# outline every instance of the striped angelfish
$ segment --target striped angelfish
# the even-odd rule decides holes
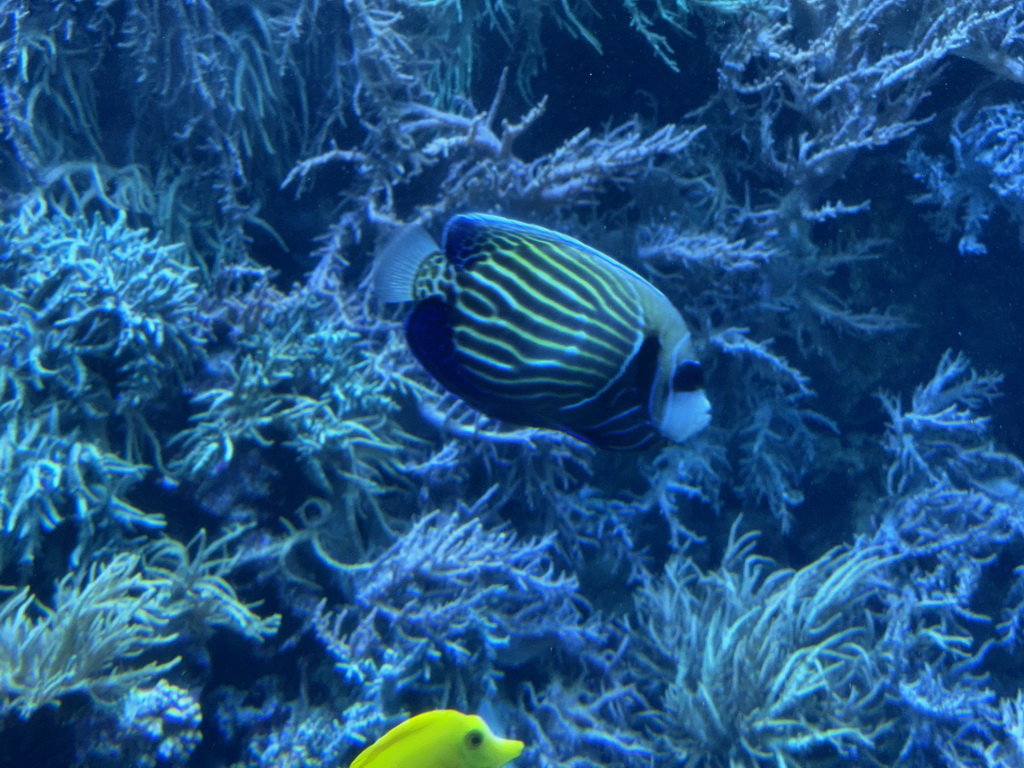
[[[559,429],[600,447],[617,450],[642,449],[663,438],[679,442],[707,426],[711,409],[702,387],[702,368],[693,356],[691,336],[680,314],[663,294],[637,274],[606,255],[570,237],[542,228],[488,214],[456,215],[445,227],[441,247],[420,227],[405,228],[378,255],[375,266],[375,290],[383,302],[417,301],[405,324],[406,338],[415,356],[440,384],[485,414],[512,423]]]

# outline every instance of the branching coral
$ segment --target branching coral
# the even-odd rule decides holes
[[[436,499],[440,503],[451,503],[453,491],[460,491],[463,497],[477,495],[487,490],[486,479],[502,477],[503,482],[492,485],[488,493],[495,507],[513,501],[539,511],[549,508],[551,489],[570,490],[591,476],[591,460],[596,450],[581,441],[551,430],[505,424],[485,416],[441,389],[433,380],[427,381],[422,371],[410,372],[402,377],[416,397],[418,412],[429,425],[438,431],[444,442],[425,457],[416,453],[403,466],[403,472],[420,480],[420,498]]]
[[[173,768],[186,765],[201,741],[202,714],[200,704],[194,694],[160,678],[152,687],[133,687],[121,700],[116,712],[95,713],[83,727],[88,733],[76,757],[75,766],[94,768],[122,765],[127,762],[140,768]]]
[[[987,619],[972,613],[964,599],[976,588],[975,562],[968,560],[962,573],[951,572],[944,567],[930,568],[927,558],[908,557],[889,578],[890,588],[881,593],[885,628],[878,638],[875,653],[888,682],[884,692],[890,709],[900,714],[891,736],[891,752],[898,764],[960,766],[973,764],[998,736],[999,719],[988,675],[983,665],[983,651],[977,647],[974,631],[983,627]]]
[[[363,546],[357,520],[371,520],[388,529],[378,498],[387,489],[403,486],[397,472],[404,446],[413,442],[394,419],[397,398],[405,387],[384,340],[366,338],[375,329],[358,297],[337,298],[330,291],[308,286],[283,295],[262,281],[253,290],[225,305],[220,320],[231,328],[233,344],[223,352],[214,354],[201,378],[195,382],[190,425],[171,440],[176,452],[168,467],[177,479],[192,482],[211,511],[228,515],[236,491],[250,493],[253,477],[262,472],[272,477],[301,468],[309,498],[329,500],[315,503],[330,518],[333,534],[351,544],[357,556]],[[265,449],[273,445],[282,448],[270,460]],[[334,557],[352,558],[350,551]]]
[[[125,494],[145,473],[146,467],[130,463],[83,439],[77,431],[62,436],[58,408],[54,405],[49,414],[33,419],[26,419],[18,414],[11,416],[0,439],[0,569],[18,560],[23,565],[30,563],[41,547],[44,535],[70,517],[80,526],[79,541],[88,543],[95,531],[115,521],[128,527],[150,529],[164,525],[163,515],[143,511],[126,501]]]
[[[23,206],[18,216],[6,222],[0,233],[8,257],[0,271],[2,286],[3,374],[23,407],[32,408],[40,394],[63,398],[82,420],[118,415],[133,423],[140,411],[180,384],[197,358],[205,334],[198,308],[200,295],[196,271],[186,265],[181,247],[167,247],[144,231],[130,228],[122,214],[109,224],[97,216],[91,221],[49,212],[45,205]]]
[[[243,765],[247,768],[329,768],[344,764],[342,757],[348,751],[352,751],[352,744],[358,744],[359,729],[370,724],[358,719],[353,711],[344,712],[344,724],[332,713],[321,710],[310,711],[303,707],[295,707],[289,713],[288,721],[267,734],[262,734],[249,745],[247,759]]]
[[[587,645],[597,628],[588,619],[573,577],[555,574],[552,538],[519,542],[509,530],[487,530],[480,521],[437,512],[421,517],[406,534],[371,563],[346,569],[353,586],[353,604],[330,614],[322,605],[313,624],[344,677],[358,686],[362,698],[375,702],[384,713],[393,713],[422,700],[439,707],[474,708],[497,693],[504,672],[552,653],[567,659]]]
[[[185,764],[201,741],[200,725],[202,720],[199,702],[188,692],[161,679],[151,688],[134,688],[122,703],[119,721],[121,729],[117,753],[122,760],[126,757],[125,736],[138,755],[134,764],[147,768],[159,765]]]
[[[889,495],[880,500],[871,541],[897,559],[889,572],[887,589],[879,593],[881,628],[875,651],[890,682],[885,697],[901,716],[892,734],[900,764],[975,765],[1001,735],[1002,723],[990,685],[987,652],[992,650],[990,617],[977,611],[989,565],[1011,546],[1018,546],[1023,531],[1020,521],[1024,483],[1024,465],[1016,458],[993,448],[985,409],[998,394],[1001,376],[974,372],[964,356],[946,352],[930,382],[916,388],[908,409],[895,394],[881,396],[889,421],[884,444],[891,461],[886,477]],[[1019,614],[1010,608],[1001,629],[1001,641],[1012,645],[1018,634]]]
[[[372,562],[344,569],[353,590],[353,602],[331,615],[322,603],[314,620],[314,629],[345,679],[355,716],[366,718],[356,704],[368,704],[384,716],[421,707],[490,708],[519,723],[540,759],[567,765],[632,765],[635,759],[648,760],[654,754],[649,743],[634,728],[648,706],[627,674],[630,644],[623,631],[600,620],[578,596],[575,578],[555,575],[555,537],[518,541],[508,530],[487,528],[463,509],[461,514],[432,513],[421,518],[394,545]],[[502,679],[514,670],[517,679],[527,681],[519,708],[507,709],[510,693]]]
[[[641,253],[645,261],[668,278],[662,288],[714,326],[749,326],[758,337],[796,343],[802,354],[822,355],[836,366],[838,387],[845,387],[850,369],[846,342],[837,343],[835,332],[862,338],[909,328],[909,324],[888,308],[871,308],[863,297],[878,296],[869,286],[871,263],[892,246],[867,234],[881,231],[878,218],[865,216],[877,203],[888,204],[887,196],[868,182],[876,153],[906,139],[928,119],[926,97],[939,78],[943,63],[957,57],[1000,59],[999,74],[1010,78],[1024,55],[1021,10],[996,0],[976,0],[951,6],[938,0],[828,0],[824,2],[766,3],[714,18],[709,39],[718,52],[720,87],[699,114],[706,130],[665,169],[687,182],[667,185],[642,218]],[[1012,156],[1011,145],[992,138],[991,159]],[[759,414],[761,425],[793,416],[779,412]],[[738,393],[746,384],[731,378],[721,388]],[[860,236],[847,237],[839,218]],[[779,494],[766,495],[778,512]],[[1001,130],[1012,137],[1012,126]]]
[[[439,109],[430,93],[416,92],[371,101],[372,114],[363,119],[367,132],[359,148],[333,150],[298,163],[284,183],[297,183],[301,193],[312,172],[329,163],[344,162],[358,169],[360,195],[346,195],[339,220],[325,244],[324,252],[339,258],[351,241],[363,239],[369,224],[384,223],[394,225],[413,218],[421,223],[446,220],[452,213],[471,207],[479,209],[508,208],[513,201],[520,216],[533,209],[538,220],[550,219],[552,211],[563,205],[593,205],[602,192],[651,174],[655,164],[683,151],[702,130],[670,124],[651,131],[636,117],[599,133],[585,128],[552,151],[527,162],[513,151],[513,141],[543,115],[546,101],[542,100],[516,122],[503,121],[496,125],[506,86],[506,75],[501,74],[492,103],[484,112],[461,100],[449,109]],[[440,183],[431,182],[431,192],[416,191],[416,198],[424,200],[411,215],[398,208],[396,198],[428,170]],[[393,45],[404,59],[416,58],[397,41]],[[397,36],[391,28],[374,45]],[[398,78],[405,90],[409,78]]]
[[[722,396],[738,399],[732,410],[743,416],[735,425],[739,450],[739,489],[748,501],[765,502],[786,531],[790,522],[791,510],[802,503],[801,481],[814,462],[817,446],[817,433],[824,430],[835,432],[839,429],[826,417],[804,404],[814,395],[807,377],[770,348],[770,342],[758,342],[749,338],[744,329],[730,328],[711,336],[712,345],[729,356],[745,363],[739,370],[740,385]]]
[[[995,451],[988,433],[989,418],[979,411],[998,397],[1002,376],[994,373],[979,374],[971,368],[965,356],[947,351],[943,356],[932,380],[915,390],[909,409],[904,410],[900,397],[884,393],[880,398],[889,418],[884,447],[893,459],[887,474],[887,489],[891,495],[903,494],[948,479],[961,488],[977,483],[999,480],[990,474],[1001,469],[1010,480],[1024,476],[1024,469],[1015,458]]]
[[[762,166],[783,175],[793,188],[779,207],[781,235],[788,236],[784,226],[796,227],[800,219],[813,217],[823,195],[861,151],[885,146],[909,135],[921,121],[916,111],[936,82],[943,59],[989,48],[994,39],[1009,60],[1024,55],[1020,10],[997,0],[976,0],[950,5],[938,0],[918,0],[911,5],[893,0],[829,0],[823,3],[767,4],[763,12],[747,13],[741,32],[724,48],[722,73],[728,86],[720,91],[725,101],[748,116],[737,123],[748,139],[762,154]],[[879,37],[875,30],[892,27],[900,33]]]
[[[0,483],[0,515],[7,554],[29,562],[39,547],[41,534],[66,518],[79,521],[81,543],[112,520],[128,526],[160,527],[163,518],[134,507],[124,496],[145,472],[144,461],[160,465],[161,450],[151,422],[167,415],[167,402],[183,384],[201,354],[206,330],[199,313],[200,293],[195,270],[183,264],[181,248],[161,245],[146,232],[129,228],[123,215],[109,223],[96,216],[92,221],[51,212],[40,204],[23,206],[18,215],[0,226],[0,238],[7,255],[0,268],[0,394],[6,423],[0,442],[0,464],[8,469]]]
[[[702,438],[719,458],[713,471],[698,457],[681,470],[692,479],[681,484],[693,491],[684,495],[720,506],[722,497],[737,491],[749,508],[767,508],[787,533],[805,496],[806,479],[817,470],[832,471],[840,430],[830,410],[843,401],[832,381],[829,403],[818,400],[811,377],[802,370],[810,354],[821,355],[840,370],[848,365],[846,347],[834,344],[836,331],[862,338],[907,328],[907,323],[889,311],[857,310],[828,284],[833,273],[854,269],[870,258],[877,243],[869,241],[828,256],[814,249],[797,254],[753,211],[724,204],[724,211],[711,211],[690,221],[693,211],[667,212],[668,221],[638,229],[638,255],[644,266],[695,325],[704,323],[706,346],[700,357],[708,361],[709,396],[714,406],[713,426]],[[664,506],[670,507],[678,495],[668,487],[677,480],[665,471],[654,477]],[[713,174],[693,185],[712,184]]]
[[[931,157],[917,147],[908,152],[906,164],[913,174],[927,185],[929,191],[917,197],[915,202],[938,206],[939,210],[928,217],[945,241],[951,240],[956,232],[963,231],[957,244],[961,253],[975,255],[988,253],[982,238],[984,226],[997,209],[1003,208],[1018,226],[1020,242],[1024,242],[1024,166],[1024,132],[1021,127],[1024,107],[1021,103],[1008,103],[975,109],[969,106],[962,109],[953,122],[950,139],[953,151],[952,169],[944,158]]]
[[[552,676],[541,685],[528,682],[522,695],[517,719],[525,725],[524,738],[541,765],[556,765],[568,768],[589,768],[595,765],[617,768],[658,765],[660,756],[654,742],[647,737],[640,725],[650,713],[650,704],[629,679],[627,659],[633,650],[628,637],[617,628],[609,631],[605,649],[597,654],[593,648],[580,655],[580,670],[566,674],[564,670],[554,670]]]
[[[115,10],[104,2],[40,8],[25,2],[7,2],[2,13],[8,23],[0,53],[0,86],[4,95],[0,116],[9,145],[3,149],[16,171],[18,191],[41,190],[51,201],[63,203],[70,214],[116,208],[131,214],[134,222],[161,229],[169,240],[189,243],[191,255],[210,268],[245,262],[247,235],[255,230],[277,235],[260,213],[282,174],[300,156],[322,151],[330,133],[339,129],[344,117],[336,106],[350,96],[355,81],[337,64],[348,56],[335,29],[333,10],[319,3],[153,2],[134,0]]]
[[[984,752],[985,764],[989,768],[1011,768],[1024,762],[1024,692],[1018,692],[1015,698],[1009,699],[1003,699],[1000,703],[1000,712],[1001,724],[1007,735],[1006,743],[994,743],[987,746]]]
[[[347,706],[338,704],[339,698],[323,706],[311,704],[305,680],[297,700],[289,700],[281,689],[289,683],[278,676],[257,679],[243,690],[223,687],[214,694],[215,710],[210,720],[224,740],[240,743],[243,759],[232,764],[238,768],[330,768],[348,764],[344,757],[352,758],[389,725],[394,725],[399,718],[387,718],[371,703],[358,701]]]

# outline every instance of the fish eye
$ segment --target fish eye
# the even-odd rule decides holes
[[[474,729],[467,734],[465,738],[465,742],[468,748],[474,750],[479,749],[483,743],[484,739],[482,731]]]
[[[701,365],[694,361],[683,361],[676,369],[673,375],[672,382],[672,390],[675,392],[693,392],[703,387],[704,382],[703,371]]]

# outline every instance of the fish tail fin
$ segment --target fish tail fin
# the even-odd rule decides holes
[[[443,265],[444,260],[434,239],[421,227],[413,225],[402,228],[375,257],[373,270],[374,288],[377,297],[384,303],[406,302],[421,298],[429,292],[423,289],[424,281],[435,282],[437,275],[424,274],[426,269],[437,272],[437,265]]]

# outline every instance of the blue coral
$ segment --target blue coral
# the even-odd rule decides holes
[[[121,765],[126,762],[146,768],[173,768],[186,765],[201,742],[202,710],[196,695],[161,678],[151,687],[134,688],[121,700],[116,712],[94,717],[77,758],[77,764],[94,766]]]
[[[77,522],[83,547],[94,531],[113,521],[128,528],[156,529],[163,525],[162,515],[141,511],[127,500],[127,491],[144,476],[147,462],[159,465],[162,457],[152,423],[167,417],[167,406],[199,360],[207,331],[200,309],[198,275],[182,248],[162,245],[145,231],[131,228],[123,214],[111,221],[63,214],[36,200],[0,226],[0,239],[7,254],[0,272],[0,379],[6,427],[0,441],[0,465],[7,469],[0,484],[0,519],[3,523],[0,562],[31,561],[42,544],[43,536],[67,517]]]
[[[519,542],[508,529],[487,530],[479,520],[433,513],[418,519],[410,530],[373,561],[344,569],[341,574],[352,583],[353,602],[332,615],[320,608],[315,621],[316,630],[345,679],[357,685],[362,697],[376,702],[386,713],[425,699],[451,708],[475,708],[486,699],[497,695],[505,672],[552,654],[573,656],[601,637],[589,618],[586,604],[578,597],[575,578],[557,574],[552,537]]]
[[[514,766],[780,766],[847,762],[917,766],[1017,766],[1024,755],[1024,705],[1014,673],[1024,649],[1024,468],[1020,456],[1020,272],[1013,259],[965,259],[956,252],[1015,251],[1024,225],[1024,6],[1004,0],[822,0],[811,3],[631,0],[606,5],[528,1],[197,0],[52,3],[0,0],[0,715],[0,762],[21,761],[40,732],[52,763],[228,766],[341,765],[408,714],[444,706],[473,710],[528,745]],[[436,235],[451,214],[474,210],[511,216],[582,238],[651,280],[687,318],[716,415],[699,439],[634,455],[607,455],[568,436],[490,419],[438,389],[412,357],[402,335],[403,310],[379,307],[370,289],[375,250],[399,228],[414,222]]]
[[[150,758],[135,758],[134,764],[148,766],[172,766],[185,764],[201,741],[200,729],[202,718],[199,702],[188,692],[161,679],[154,688],[133,690],[122,703],[119,723],[121,736],[131,741],[149,742],[154,748]]]
[[[1000,208],[1018,227],[1020,243],[1024,243],[1024,131],[1024,107],[1019,101],[962,110],[953,124],[949,139],[952,149],[952,164],[944,158],[930,156],[918,149],[909,152],[906,163],[915,176],[926,184],[929,191],[917,197],[917,202],[937,205],[940,209],[932,218],[943,235],[950,239],[959,231],[958,249],[964,255],[982,255],[989,251],[984,241],[985,225]]]

